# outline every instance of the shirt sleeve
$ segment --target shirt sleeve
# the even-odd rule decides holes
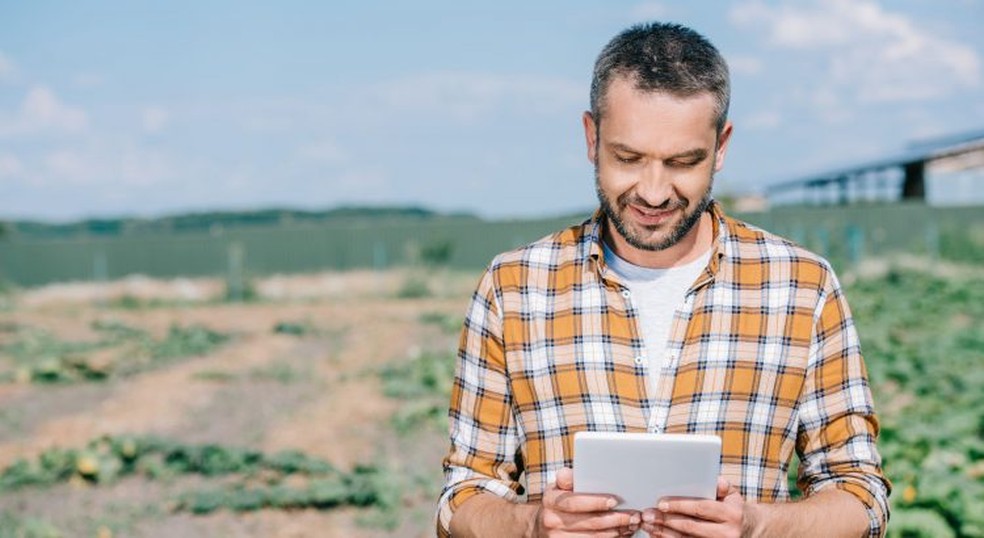
[[[490,270],[485,273],[473,297],[464,321],[458,352],[449,411],[450,450],[443,463],[444,484],[437,511],[436,524],[438,536],[449,536],[449,525],[454,512],[464,501],[479,493],[489,493],[517,503],[521,486],[518,480],[521,470],[517,457],[519,437],[512,409],[512,399],[506,372],[504,346],[502,335],[502,312],[495,292],[493,274]]]
[[[876,443],[878,428],[857,333],[845,298],[834,275],[830,272],[830,279],[817,308],[808,364],[800,408],[797,449],[800,459],[798,486],[806,497],[831,486],[854,495],[865,505],[869,518],[869,537],[884,536],[889,515],[888,497],[892,486],[884,476]]]

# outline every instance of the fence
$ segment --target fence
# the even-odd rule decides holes
[[[381,269],[418,262],[426,257],[456,269],[480,269],[497,253],[513,248],[579,221],[575,218],[488,222],[463,218],[442,219],[369,222],[231,229],[215,233],[171,233],[61,240],[8,238],[0,241],[0,279],[22,286],[33,286],[59,281],[112,279],[137,273],[155,277],[239,275],[257,276],[269,274],[369,268]],[[840,268],[867,257],[905,251],[927,256],[984,263],[984,207],[939,208],[916,204],[812,208],[780,208],[764,213],[740,215],[743,219],[794,240],[828,257]]]

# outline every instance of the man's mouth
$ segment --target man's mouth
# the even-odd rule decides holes
[[[629,209],[636,221],[645,226],[657,226],[666,222],[672,217],[679,208],[678,206],[674,205],[666,209],[656,209],[644,207],[634,204],[629,204]]]

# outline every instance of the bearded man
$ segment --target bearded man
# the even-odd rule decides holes
[[[590,220],[495,258],[481,279],[464,322],[450,407],[450,450],[444,462],[445,484],[438,508],[437,533],[443,536],[626,536],[638,532],[656,536],[879,536],[885,532],[890,485],[883,475],[876,446],[877,425],[856,331],[841,287],[828,261],[786,240],[727,216],[711,195],[714,174],[722,169],[733,129],[727,115],[731,89],[726,63],[712,44],[691,29],[673,24],[653,23],[632,27],[614,38],[597,58],[591,90],[591,110],[582,116],[588,157],[593,164],[600,208]],[[610,495],[575,493],[572,485],[573,435],[579,431],[713,434],[722,439],[721,472],[716,499],[666,499],[641,512],[617,510],[618,500]],[[800,458],[798,485],[804,499],[790,503],[786,476],[794,451]]]

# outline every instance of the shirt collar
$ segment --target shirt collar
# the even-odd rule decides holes
[[[711,214],[714,240],[710,259],[702,277],[697,280],[701,283],[714,278],[721,266],[721,258],[732,255],[734,250],[732,224],[717,201],[712,200],[707,210]],[[604,274],[606,268],[603,252],[603,231],[607,217],[601,208],[597,208],[590,219],[585,222],[585,239],[583,243],[583,258],[587,265],[594,263],[600,275]]]

